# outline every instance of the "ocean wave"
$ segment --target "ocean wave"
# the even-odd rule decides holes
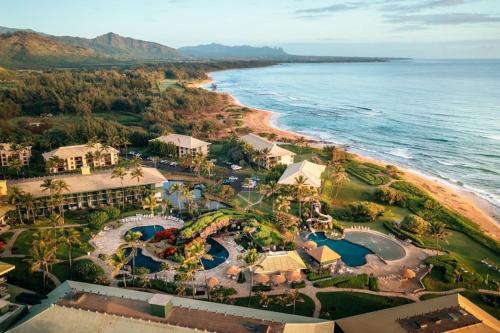
[[[489,139],[496,140],[496,141],[500,141],[500,135],[486,135],[485,137]]]
[[[446,161],[438,159],[436,159],[434,160],[440,164],[448,166],[455,166],[460,163],[457,162],[454,162]]]
[[[391,155],[399,157],[406,159],[411,159],[413,158],[411,154],[407,148],[395,148],[390,150],[387,152]]]

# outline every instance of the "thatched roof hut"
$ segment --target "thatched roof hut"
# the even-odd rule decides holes
[[[206,283],[209,288],[213,288],[217,286],[219,283],[219,282],[218,278],[214,277],[209,277],[211,278],[208,278]]]
[[[310,241],[306,241],[303,245],[304,248],[308,250],[311,249],[315,248],[317,247],[317,243],[313,241],[309,240]]]
[[[257,283],[263,284],[268,283],[270,279],[268,275],[262,274],[255,274],[254,281]]]
[[[241,270],[239,267],[232,265],[234,266],[230,266],[226,271],[226,275],[235,276],[239,274]]]
[[[280,274],[277,275],[273,275],[271,278],[271,281],[275,284],[281,284],[287,281],[284,275]]]
[[[301,275],[300,271],[291,271],[286,274],[286,280],[289,282],[295,282],[301,280]]]
[[[406,279],[412,279],[416,277],[416,273],[413,270],[406,268],[403,273],[403,278]]]

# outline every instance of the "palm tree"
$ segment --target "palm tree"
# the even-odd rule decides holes
[[[115,274],[119,271],[123,269],[125,265],[127,265],[131,258],[126,255],[124,250],[118,250],[118,251],[113,254],[113,255],[109,257],[108,261],[110,264],[114,269],[113,274]],[[122,274],[124,287],[127,288],[125,274]]]
[[[47,167],[49,170],[51,174],[53,172],[51,171],[59,167],[59,165],[64,161],[56,155],[54,155],[49,158],[49,160],[45,163],[47,163]]]
[[[293,303],[293,312],[295,315],[296,311],[296,303],[297,301],[301,302],[305,302],[304,301],[299,292],[297,289],[292,289],[287,293],[287,297],[289,301]]]
[[[35,223],[36,211],[36,207],[35,203],[36,201],[32,193],[25,193],[22,197],[22,203],[26,210],[27,219],[29,220],[30,216],[32,217],[32,222]]]
[[[307,147],[307,141],[303,136],[299,137],[295,140],[295,144],[299,147],[299,154],[302,154],[302,149],[306,147]]]
[[[203,272],[205,276],[205,282],[207,279],[205,268],[203,264],[203,259],[208,260],[213,260],[213,256],[207,253],[208,252],[203,242],[201,241],[193,241],[186,249],[187,258],[185,260],[186,263],[192,263],[197,265],[199,264],[202,268]]]
[[[337,197],[339,193],[342,186],[350,181],[348,174],[342,166],[338,166],[335,171],[334,178],[333,177],[334,183],[335,183],[337,188],[336,189],[334,198],[337,199]]]
[[[69,191],[69,186],[65,180],[61,179],[57,179],[53,181],[53,190],[55,193],[60,199],[59,201],[58,199],[59,205],[59,211],[64,222],[64,198],[62,194],[63,191]]]
[[[287,212],[290,210],[291,206],[291,204],[289,198],[285,196],[281,195],[276,198],[276,204],[278,211]]]
[[[68,228],[70,229],[63,230],[58,242],[66,246],[68,250],[68,256],[70,268],[70,272],[71,271],[72,265],[72,255],[73,245],[79,246],[81,243],[80,236],[80,232],[77,230],[73,228]]]
[[[181,191],[179,194],[185,201],[186,207],[189,214],[191,214],[195,203],[194,201],[194,197],[192,191],[187,186],[183,186],[181,189]]]
[[[157,209],[159,205],[156,198],[155,194],[151,193],[150,195],[145,198],[144,198],[142,203],[145,208],[149,208],[152,216],[153,215],[154,215],[155,210]]]
[[[252,159],[258,166],[258,167],[260,171],[261,166],[266,164],[267,158],[268,154],[269,156],[270,150],[271,149],[266,148],[264,149],[255,151]]]
[[[8,202],[12,205],[16,206],[16,208],[18,215],[20,223],[22,224],[23,222],[21,210],[21,204],[23,203],[25,194],[20,188],[16,186],[12,186],[10,189],[8,196]]]
[[[249,178],[245,178],[243,182],[243,187],[247,189],[248,197],[248,201],[250,201],[250,188],[252,184],[252,180]]]
[[[48,219],[48,222],[51,227],[52,227],[53,231],[53,238],[54,240],[57,239],[57,235],[56,237],[57,232],[57,228],[64,224],[64,221],[62,220],[60,215],[56,213],[51,213]],[[57,251],[57,242],[54,243],[55,251]]]
[[[49,271],[49,265],[54,261],[55,257],[55,249],[53,245],[53,241],[49,240],[46,236],[42,235],[35,234],[33,234],[34,239],[32,243],[31,254],[31,266],[30,268],[32,272],[42,271],[43,283],[44,291],[46,287],[46,281]]]
[[[52,212],[53,212],[54,207],[53,206],[53,198],[54,184],[54,180],[49,178],[46,179],[45,178],[40,186],[42,188],[42,192],[44,192],[48,191],[49,193],[49,211]]]
[[[253,286],[254,284],[254,274],[253,272],[255,267],[261,267],[262,269],[262,266],[256,264],[259,259],[259,255],[256,249],[250,249],[245,255],[243,259],[247,264],[247,266],[249,270],[251,278],[251,284],[249,292],[249,301],[248,306],[250,306],[251,295]]]
[[[17,158],[13,158],[8,161],[9,163],[9,167],[10,167],[15,170],[16,170],[17,175],[19,176],[19,172],[22,168],[23,165],[20,159],[16,157]]]
[[[181,201],[180,203],[181,198],[181,194],[183,191],[184,187],[187,187],[183,184],[178,182],[173,184],[169,187],[169,194],[173,194],[173,193],[177,192],[177,197],[179,212],[181,209]]]
[[[123,181],[127,174],[127,172],[126,168],[121,165],[117,165],[113,170],[111,174],[111,179],[118,178],[120,179],[123,195],[122,207],[124,207],[125,203],[125,195],[123,187]]]
[[[128,244],[132,249],[131,253],[132,259],[132,276],[134,283],[135,281],[135,257],[137,253],[137,247],[139,243],[140,238],[142,237],[142,233],[138,232],[128,231],[125,235],[125,239]]]
[[[299,219],[302,219],[302,203],[307,195],[306,191],[307,185],[307,178],[301,175],[295,178],[295,183],[294,187],[295,191],[295,197],[299,204]]]
[[[202,167],[204,172],[206,172],[208,176],[209,180],[210,180],[212,173],[215,167],[215,165],[212,161],[208,160],[205,160]]]
[[[443,222],[436,221],[431,223],[430,222],[429,233],[433,237],[434,237],[436,245],[436,255],[438,255],[439,251],[438,252],[439,247],[438,244],[440,239],[441,240],[446,240],[447,235],[448,235],[446,231],[446,226]]]
[[[265,190],[264,195],[267,197],[271,197],[272,199],[272,212],[276,211],[275,210],[275,194],[279,192],[280,188],[280,185],[275,181],[270,181],[269,183],[265,185]]]
[[[203,172],[204,165],[206,162],[206,156],[200,153],[197,153],[193,158],[191,163],[192,163],[193,170],[195,171],[198,177],[200,177],[202,170]]]

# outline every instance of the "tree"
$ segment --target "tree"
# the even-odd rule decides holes
[[[145,198],[144,198],[142,203],[144,208],[149,208],[150,210],[151,215],[154,215],[155,210],[158,208],[159,204],[157,201],[157,199],[154,193],[151,194]]]
[[[22,197],[22,204],[25,208],[27,217],[28,221],[31,215],[32,219],[32,222],[35,223],[36,215],[36,208],[35,203],[36,201],[32,193],[25,193]]]
[[[268,154],[269,156],[270,150],[269,148],[263,148],[265,149],[255,151],[253,154],[252,160],[258,165],[259,171],[261,167],[261,166],[266,164],[267,158]]]
[[[73,228],[68,228],[70,229],[63,230],[62,234],[60,237],[58,242],[66,246],[68,250],[68,256],[70,268],[71,271],[72,265],[72,253],[73,247],[74,245],[78,246],[81,244],[79,231]]]
[[[295,140],[295,144],[299,147],[299,154],[302,154],[302,149],[308,146],[308,142],[304,137],[300,136]]]
[[[18,158],[10,158],[8,162],[10,167],[15,170],[18,176],[19,176],[19,172],[22,168],[23,165],[20,159]]]
[[[295,315],[296,311],[296,302],[304,302],[304,300],[297,289],[290,289],[288,293],[287,292],[287,297],[290,302],[292,302],[293,306],[293,312]]]
[[[61,179],[57,179],[53,181],[53,190],[56,195],[59,199],[58,201],[59,207],[59,212],[64,222],[64,200],[63,191],[69,191],[69,186],[65,180]]]
[[[436,255],[438,255],[439,244],[439,240],[446,240],[447,235],[448,235],[446,231],[446,226],[444,223],[437,221],[433,221],[435,222],[430,223],[429,230],[429,234],[434,238],[436,246]]]
[[[24,193],[20,188],[16,186],[12,186],[9,191],[8,197],[8,201],[10,204],[15,206],[17,211],[19,220],[22,225],[23,221],[23,220],[21,212],[21,204],[23,203],[24,199]]]
[[[203,165],[203,170],[208,176],[209,180],[210,180],[212,173],[215,167],[215,164],[211,161],[206,159]]]
[[[170,193],[168,194],[172,194],[176,192],[177,192],[177,197],[179,212],[181,209],[181,201],[180,203],[182,193],[184,192],[184,188],[187,186],[183,184],[178,182],[177,183],[173,183],[169,188],[168,192]]]
[[[289,198],[283,195],[279,195],[275,200],[277,209],[282,212],[287,212],[290,210],[291,206],[291,204]]]
[[[296,199],[299,204],[299,219],[302,219],[302,203],[305,199],[307,195],[307,178],[301,175],[295,178],[294,190]]]
[[[280,189],[280,185],[275,181],[270,181],[269,183],[265,185],[264,191],[264,195],[267,197],[271,197],[272,199],[272,212],[276,211],[275,210],[275,194],[277,194],[278,193]]]
[[[137,252],[137,247],[139,244],[140,238],[142,237],[142,233],[137,231],[136,232],[132,231],[128,231],[125,235],[125,240],[130,247],[131,247],[132,265],[132,278],[135,283],[135,259]]]
[[[337,199],[339,193],[343,185],[349,182],[350,180],[348,175],[344,168],[341,166],[335,167],[335,171],[333,179],[334,183],[336,186],[335,197],[333,198]]]
[[[42,192],[44,192],[48,191],[49,193],[49,201],[48,203],[50,213],[51,211],[52,213],[54,209],[53,205],[54,203],[53,199],[54,185],[54,180],[49,178],[46,179],[45,178],[40,186],[42,188]]]
[[[31,260],[30,258],[31,266],[30,268],[32,272],[42,271],[43,284],[44,290],[46,289],[46,281],[49,271],[49,265],[52,264],[55,258],[55,248],[53,245],[54,241],[50,239],[49,234],[41,232],[40,234],[34,233],[33,236],[32,247],[30,252],[31,254]]]
[[[405,217],[401,223],[401,228],[412,233],[419,235],[425,234],[427,230],[429,227],[429,223],[425,220],[418,216],[413,214],[410,214]]]
[[[125,205],[125,191],[123,187],[123,181],[127,174],[127,172],[126,168],[121,165],[117,165],[113,170],[111,174],[111,178],[119,178],[121,183],[122,190],[123,196],[122,207],[126,206]]]
[[[195,239],[185,249],[186,254],[185,263],[190,264],[197,265],[199,264],[202,268],[203,272],[205,276],[205,283],[207,279],[205,268],[203,264],[203,259],[208,260],[213,260],[212,255],[208,254],[208,252],[205,248],[204,244],[201,240]]]
[[[250,203],[250,188],[253,184],[253,181],[249,178],[245,178],[243,182],[242,186],[247,189],[248,196],[248,200]]]
[[[259,255],[256,249],[250,249],[244,256],[243,258],[246,263],[250,273],[251,279],[251,284],[249,292],[249,299],[248,306],[250,306],[250,304],[252,289],[254,285],[254,274],[253,272],[255,267],[263,267],[261,266],[256,264],[259,259]]]
[[[123,269],[125,265],[127,265],[131,258],[126,255],[124,250],[119,250],[111,256],[109,257],[108,261],[110,265],[114,268],[113,274],[115,274],[119,271]],[[127,288],[125,274],[122,274],[124,287]]]
[[[53,239],[56,240],[57,238],[57,228],[64,224],[64,221],[62,220],[60,215],[56,213],[51,213],[48,219],[48,222],[51,227],[52,227],[53,233]],[[57,251],[57,246],[58,246],[57,242],[54,242],[54,246],[56,253]]]

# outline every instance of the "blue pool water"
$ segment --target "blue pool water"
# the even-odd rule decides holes
[[[316,234],[311,234],[308,238],[313,241],[317,243],[318,246],[326,245],[336,252],[341,256],[341,260],[347,265],[353,267],[361,266],[366,264],[366,255],[372,253],[370,250],[365,247],[351,242],[346,240],[333,240],[326,237],[324,233],[320,232],[314,233]]]
[[[213,258],[213,260],[210,260],[202,259],[203,266],[204,266],[206,270],[214,268],[226,261],[229,256],[229,253],[226,248],[225,248],[220,244],[216,241],[208,237],[207,242],[210,246],[210,248],[208,252]]]
[[[130,229],[130,231],[135,232],[140,232],[143,234],[140,238],[141,241],[145,241],[149,240],[154,237],[154,236],[156,232],[164,230],[163,226],[157,225],[151,225],[149,226],[141,226]]]
[[[206,242],[211,246],[207,254],[213,255],[213,260],[208,260],[202,259],[203,264],[206,270],[214,268],[226,261],[229,256],[229,252],[221,245],[217,242],[210,238]],[[141,249],[137,249],[135,261],[136,268],[143,267],[147,268],[151,273],[159,272],[161,269],[161,262],[155,260],[143,254]],[[128,257],[132,250],[131,248],[125,248],[125,253]],[[132,261],[128,264],[132,265]]]
[[[181,182],[172,181],[168,181],[163,184],[163,197],[168,200],[173,207],[178,208],[185,209],[185,200],[180,200],[178,192],[169,193],[169,189],[172,185]],[[225,205],[217,201],[207,200],[204,208],[214,210],[226,207]],[[201,200],[202,194],[203,187],[199,185],[194,188],[192,192],[193,198],[197,201]]]
[[[135,263],[136,269],[142,267],[147,268],[150,272],[151,273],[155,273],[160,271],[161,269],[161,263],[155,260],[154,260],[150,257],[146,256],[142,253],[142,249],[137,249],[137,253],[135,259]],[[125,249],[125,253],[128,257],[129,256],[132,250],[131,248],[127,248]],[[132,265],[132,259],[129,263],[129,265]]]

